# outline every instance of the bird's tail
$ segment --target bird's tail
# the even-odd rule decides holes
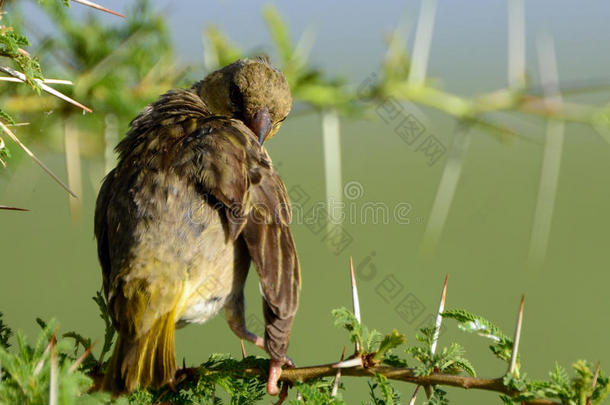
[[[151,329],[146,333],[135,339],[119,334],[114,349],[113,355],[109,363],[107,371],[101,388],[116,395],[133,392],[139,387],[145,387],[150,386],[159,387],[173,380],[176,370],[174,341],[175,323],[174,312],[172,311],[157,320]]]

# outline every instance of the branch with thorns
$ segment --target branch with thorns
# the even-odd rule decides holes
[[[344,376],[357,377],[373,377],[381,375],[390,380],[413,383],[417,385],[409,403],[414,405],[419,389],[423,387],[429,399],[437,386],[445,386],[496,392],[513,398],[525,392],[506,383],[506,376],[519,377],[518,351],[524,311],[524,296],[522,296],[519,307],[514,337],[507,374],[496,378],[488,378],[459,375],[443,372],[436,368],[430,373],[423,376],[418,369],[411,367],[399,367],[383,365],[380,360],[375,360],[374,353],[366,353],[361,345],[355,344],[355,353],[349,359],[343,360],[345,353],[345,346],[339,362],[319,365],[283,369],[280,381],[284,383],[280,403],[287,397],[286,388],[299,382],[305,382],[325,377],[335,377],[332,387],[331,397],[336,397],[340,377]],[[434,354],[437,349],[446,301],[448,281],[447,273],[443,286],[438,310],[429,351]],[[353,261],[350,256],[350,277],[353,303],[353,313],[359,324],[361,317],[356,281],[353,265]],[[266,370],[256,367],[245,367],[230,371],[235,377],[254,376],[266,378]],[[520,401],[522,404],[539,405],[563,405],[564,403],[545,398],[534,398]],[[599,374],[600,367],[598,361],[592,381],[591,392],[595,389]],[[243,358],[247,357],[242,341],[241,346]],[[587,404],[591,404],[591,395],[587,399]]]

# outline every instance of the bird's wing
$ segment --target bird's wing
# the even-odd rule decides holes
[[[191,171],[190,175],[202,186],[203,191],[216,199],[224,207],[229,224],[229,234],[232,239],[243,237],[258,273],[264,296],[267,350],[273,358],[284,359],[292,321],[298,305],[300,282],[300,269],[294,242],[289,226],[291,219],[291,209],[286,189],[279,175],[272,167],[268,156],[249,129],[239,121],[215,118],[202,120],[199,133],[194,136],[185,138],[185,151],[177,165]]]
[[[112,194],[114,173],[113,169],[106,177],[100,189],[98,196],[95,210],[94,229],[95,236],[97,240],[98,253],[98,257],[101,265],[105,292],[107,297],[108,291],[108,281],[111,271],[111,259],[109,247],[108,231],[107,212],[108,207]]]
[[[259,168],[260,182],[250,185],[250,190],[252,205],[247,222],[242,233],[252,259],[257,269],[264,298],[264,313],[266,325],[265,336],[265,347],[273,359],[284,360],[293,319],[298,306],[300,283],[300,269],[295,244],[289,226],[291,219],[291,209],[285,187],[280,177],[273,169]]]

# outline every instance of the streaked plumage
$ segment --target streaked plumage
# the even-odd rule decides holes
[[[103,387],[116,393],[133,390],[138,386],[161,385],[172,381],[175,372],[174,327],[190,323],[203,323],[224,307],[232,330],[239,336],[261,346],[263,341],[245,329],[243,287],[251,260],[256,267],[264,297],[265,334],[264,347],[274,361],[276,371],[284,363],[293,318],[298,306],[300,271],[293,239],[289,228],[291,212],[286,190],[261,141],[274,135],[290,110],[290,92],[283,76],[263,59],[239,61],[213,73],[190,89],[172,90],[150,105],[132,122],[130,131],[117,148],[120,156],[118,165],[105,179],[98,196],[95,217],[95,231],[109,309],[119,336]],[[269,392],[274,393],[273,384],[270,374]]]

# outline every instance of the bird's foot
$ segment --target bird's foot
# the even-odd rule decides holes
[[[278,382],[282,372],[282,366],[286,365],[287,367],[291,368],[295,368],[295,364],[287,355],[284,360],[279,360],[271,359],[269,366],[269,372],[267,384],[267,393],[274,396],[279,393]],[[288,384],[287,386],[286,382],[282,387],[282,394],[287,395]],[[279,403],[283,402],[281,396]]]

